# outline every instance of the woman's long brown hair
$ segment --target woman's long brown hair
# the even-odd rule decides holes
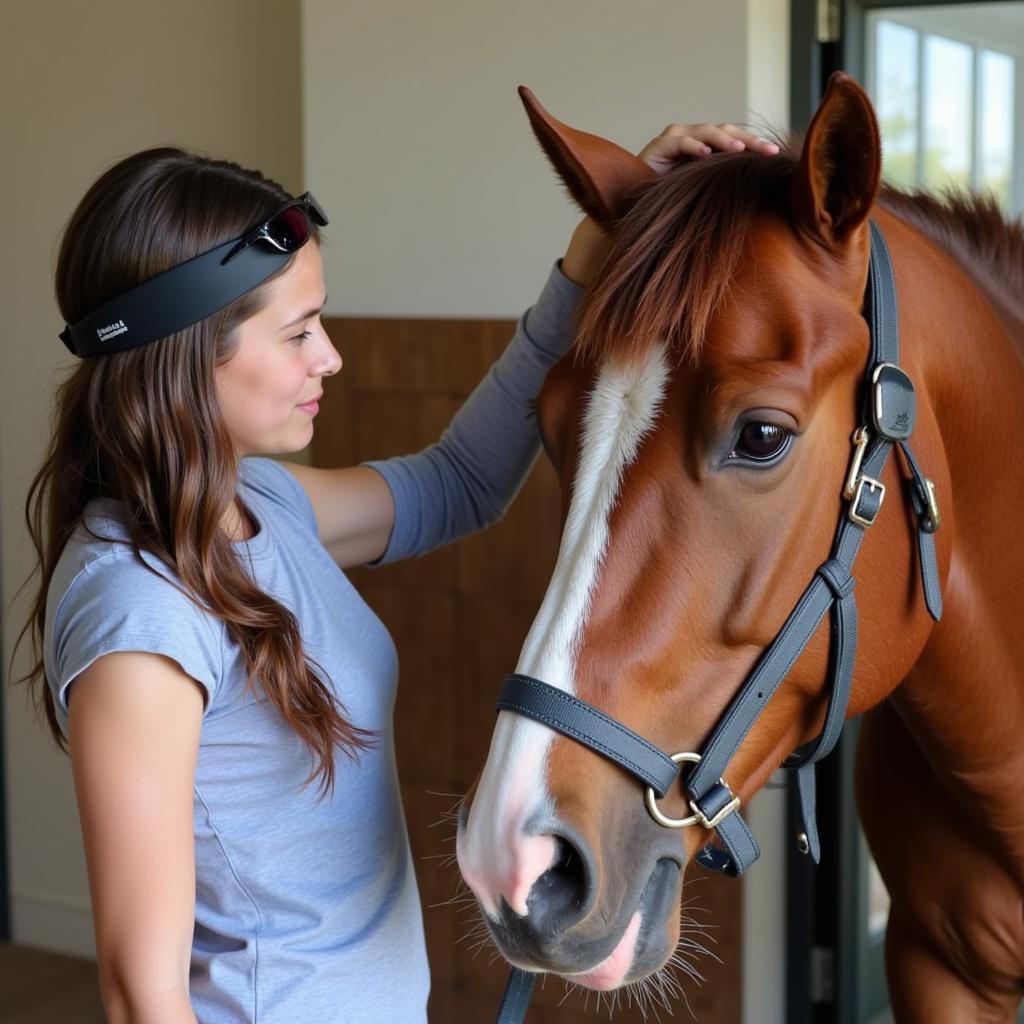
[[[81,360],[57,391],[54,429],[45,459],[30,487],[25,516],[36,553],[39,588],[16,648],[31,629],[35,663],[19,682],[28,682],[58,744],[66,749],[45,675],[43,649],[48,587],[62,551],[92,500],[103,497],[119,501],[136,558],[149,551],[173,571],[184,592],[204,610],[220,619],[243,653],[251,685],[258,685],[312,752],[311,780],[318,776],[324,792],[334,787],[336,750],[354,757],[375,738],[346,719],[344,709],[304,652],[299,626],[291,611],[259,589],[238,558],[222,523],[237,507],[238,462],[233,442],[220,416],[213,372],[235,352],[238,325],[259,311],[265,294],[263,285],[207,319],[158,342],[134,350]],[[230,162],[212,160],[172,148],[157,148],[121,160],[94,183],[73,214],[63,236],[56,270],[56,298],[65,322],[74,323],[111,298],[146,279],[237,236],[291,197],[276,183]]]

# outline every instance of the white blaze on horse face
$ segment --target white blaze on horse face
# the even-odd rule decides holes
[[[600,372],[584,416],[581,450],[568,515],[552,580],[523,648],[516,671],[539,679],[570,694],[574,693],[577,646],[587,621],[590,604],[609,537],[609,524],[624,472],[636,456],[641,442],[655,422],[669,375],[666,346],[657,343],[644,358],[630,362],[608,361]],[[534,882],[552,863],[557,849],[552,835],[527,835],[524,829],[551,825],[554,812],[545,786],[544,765],[555,733],[544,725],[503,710],[498,717],[488,758],[474,798],[467,826],[458,838],[457,851],[461,871],[487,913],[496,917],[502,896],[517,914],[527,915],[526,898]]]

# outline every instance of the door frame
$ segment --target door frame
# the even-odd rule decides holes
[[[790,70],[790,122],[793,130],[801,133],[805,131],[832,72],[843,69],[863,83],[866,61],[865,36],[866,14],[878,8],[906,8],[965,5],[965,0],[790,0],[791,65]],[[992,3],[1013,2],[1017,0],[985,0]]]
[[[7,681],[2,658],[0,658],[0,942],[8,942],[11,938],[10,903],[10,883],[8,863],[8,836],[4,739],[5,733],[4,709],[7,691]],[[0,564],[2,564],[2,551],[0,551]]]
[[[867,931],[867,852],[857,819],[853,782],[859,720],[848,722],[836,750],[817,767],[817,812],[822,851],[821,864],[817,866],[792,843],[787,861],[787,923],[786,978],[787,1024],[859,1024],[880,1012],[879,986],[885,987],[881,943],[867,944],[861,940]],[[964,0],[790,0],[790,122],[794,132],[805,132],[833,71],[844,70],[863,82],[866,63],[866,15],[874,9],[963,5]],[[790,786],[788,814],[789,835],[794,836],[803,829],[795,786]]]

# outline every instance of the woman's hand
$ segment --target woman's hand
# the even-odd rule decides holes
[[[714,125],[705,123],[687,125],[670,124],[637,154],[658,174],[663,174],[682,160],[707,158],[715,152],[738,152],[746,149],[769,155],[779,152],[776,144],[731,124]],[[562,272],[576,283],[585,286],[589,283],[605,259],[609,246],[607,235],[590,217],[586,217],[576,228],[562,262]]]
[[[747,149],[769,155],[778,153],[778,145],[731,124],[712,125],[704,123],[690,125],[670,124],[637,155],[660,175],[683,159],[708,157],[716,150],[723,152],[737,152]]]

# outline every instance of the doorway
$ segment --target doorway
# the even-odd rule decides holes
[[[1024,207],[1024,7],[1020,0],[970,3],[912,0],[791,0],[791,125],[804,132],[833,70],[847,70],[865,86],[876,108],[883,141],[883,177],[900,187],[938,190],[950,186],[989,191],[1008,212],[1019,216]],[[819,768],[818,812],[823,854],[818,868],[793,848],[788,863],[787,1021],[791,1024],[891,1024],[883,963],[883,943],[889,902],[858,823],[853,792],[853,769],[858,723],[851,721],[834,753]],[[800,830],[795,794],[790,793],[790,835]]]

